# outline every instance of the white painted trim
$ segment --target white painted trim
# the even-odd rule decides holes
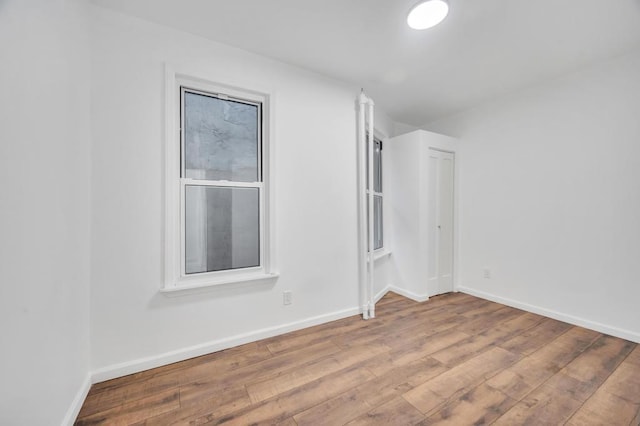
[[[407,290],[391,285],[390,285],[388,290],[408,298],[417,302],[424,302],[429,300],[429,294],[417,294]]]
[[[368,174],[367,179],[369,191],[364,188],[367,196],[368,226],[368,251],[369,257],[367,277],[368,283],[369,317],[375,318],[374,285],[374,261],[372,260],[375,249],[374,232],[374,189],[374,124],[374,101],[369,97],[367,110],[368,120],[365,121],[368,125],[367,142],[367,154]]]
[[[429,296],[425,294],[426,295],[420,295],[400,288],[392,285],[387,285],[374,296],[375,303],[382,299],[388,292],[392,292],[417,302],[424,302],[429,300]]]
[[[390,291],[391,287],[387,285],[374,296],[373,301],[374,299],[374,304],[378,303],[386,294]]]
[[[373,215],[373,195],[367,191],[367,182],[371,181],[371,186],[373,190],[373,167],[368,168],[370,173],[366,173],[367,164],[373,164],[373,153],[374,119],[373,114],[374,102],[362,92],[358,96],[357,144],[358,162],[358,223],[359,233],[358,237],[359,279],[360,294],[363,318],[368,319],[375,316],[375,307],[373,301],[373,285],[374,263],[371,259],[373,252],[373,220],[369,221],[369,226],[367,226],[367,213],[372,219]],[[366,142],[367,137],[370,141],[368,150]],[[371,234],[371,238],[366,237]]]
[[[256,281],[272,280],[279,277],[279,273],[266,273],[260,272],[258,273],[232,276],[228,275],[221,279],[216,281],[205,280],[192,282],[192,283],[174,287],[161,288],[160,292],[165,295],[171,297],[199,293],[205,290],[237,283],[246,283],[250,284]]]
[[[92,383],[92,374],[87,374],[81,385],[81,386],[73,400],[61,424],[63,426],[71,426],[74,424],[77,417],[88,394]]]
[[[95,370],[92,375],[92,382],[96,383],[131,374],[181,361],[267,338],[351,316],[358,315],[361,311],[356,307],[313,317],[290,323],[241,334],[156,355],[105,367]]]
[[[386,249],[382,248],[377,251],[374,251],[373,257],[374,261],[374,263],[379,260],[385,258],[390,257],[392,253],[392,252]]]
[[[457,287],[460,292],[523,310],[568,323],[574,325],[590,329],[598,332],[617,337],[637,343],[640,343],[640,333],[635,332],[604,324],[556,311],[506,298],[481,291],[462,286]]]

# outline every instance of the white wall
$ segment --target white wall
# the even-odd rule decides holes
[[[396,291],[408,297],[421,301],[438,293],[436,288],[429,288],[428,283],[429,272],[428,267],[428,241],[429,237],[428,220],[428,169],[429,147],[456,153],[456,171],[459,167],[458,142],[455,138],[422,130],[418,130],[389,139],[386,149],[387,167],[386,183],[390,189],[388,195],[390,247],[393,253],[390,262],[389,280]],[[454,246],[454,269],[457,269],[457,240]],[[455,188],[455,206],[459,203],[457,179],[456,175]],[[458,238],[458,228],[454,225],[454,238]],[[454,273],[454,283],[458,282],[457,273]],[[454,223],[458,222],[454,214]]]
[[[92,359],[98,380],[212,350],[264,335],[251,332],[273,328],[264,333],[282,332],[292,322],[294,327],[357,313],[359,297],[357,273],[356,99],[359,89],[263,57],[143,21],[95,8],[92,26],[93,48],[92,73],[93,193],[92,236]],[[278,268],[281,275],[277,281],[259,285],[220,289],[173,298],[158,293],[162,283],[164,69],[165,61],[213,81],[272,93],[275,100],[275,115],[276,185],[275,207]],[[283,306],[282,291],[293,291],[293,305]]]
[[[378,299],[385,295],[391,284],[392,277],[391,272],[392,264],[390,260],[390,236],[389,207],[386,198],[386,194],[391,190],[387,180],[388,155],[386,148],[388,139],[395,135],[396,123],[378,106],[374,106],[375,116],[374,120],[376,137],[380,138],[383,142],[382,160],[383,194],[383,248],[377,252],[374,264],[373,296]]]
[[[89,354],[89,222],[90,215],[89,64],[87,13],[83,4],[72,0],[0,1],[0,126],[2,133],[0,152],[0,267],[2,278],[0,285],[0,378],[0,425],[53,425],[72,420],[88,388]]]
[[[419,257],[420,191],[420,136],[418,131],[393,138],[387,143],[386,150],[387,167],[385,179],[385,183],[389,189],[386,199],[389,213],[389,241],[393,253],[390,264],[392,284],[396,287],[412,293],[419,298],[415,291],[415,287],[419,288],[421,282],[426,282],[427,276],[421,277],[418,270],[420,261]],[[427,295],[426,287],[421,293],[426,299]]]
[[[395,122],[394,125],[394,136],[399,136],[408,133],[413,132],[420,129],[419,127],[399,122]]]
[[[374,124],[376,135],[380,137],[385,138],[391,137],[395,135],[397,124],[379,105],[374,105]]]
[[[431,125],[431,129],[460,136],[465,160],[461,173],[461,182],[464,199],[461,211],[462,243],[461,281],[468,291],[512,303],[640,342],[640,284],[640,119],[640,51],[625,56]],[[482,270],[487,266],[493,277],[484,280]]]

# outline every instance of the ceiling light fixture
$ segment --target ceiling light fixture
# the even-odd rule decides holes
[[[407,20],[409,27],[420,30],[430,28],[442,22],[448,14],[449,8],[447,1],[443,0],[428,0],[420,3],[413,7],[408,15]]]

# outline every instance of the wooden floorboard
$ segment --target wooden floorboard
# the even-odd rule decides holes
[[[76,421],[76,425],[198,425],[202,424],[359,425],[484,425],[611,425],[638,426],[640,422],[640,347],[633,343],[506,306],[459,293],[438,296],[419,304],[390,292],[377,304],[377,318],[365,321],[358,316],[351,317],[93,385]]]

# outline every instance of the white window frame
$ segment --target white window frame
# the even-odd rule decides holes
[[[381,150],[380,157],[380,163],[381,187],[381,191],[376,193],[375,188],[375,182],[370,183],[371,188],[366,189],[367,197],[372,190],[374,196],[380,196],[382,200],[382,221],[380,222],[382,235],[382,246],[378,248],[374,249],[373,254],[375,259],[381,255],[384,256],[387,252],[385,247],[384,228],[384,217],[386,216],[384,213],[385,204],[384,201],[384,174],[383,176],[384,164],[383,166],[384,160],[383,155]],[[382,147],[383,142],[385,138],[383,137],[374,129],[374,134],[373,136],[374,146],[376,141],[380,142]],[[375,232],[375,219],[374,222],[374,235],[371,235],[370,238],[374,238]],[[374,167],[374,165],[369,165],[369,167]],[[375,171],[374,174],[375,177]]]
[[[165,179],[165,276],[162,292],[174,292],[230,284],[264,280],[279,276],[274,270],[273,217],[273,205],[271,201],[273,192],[273,148],[271,131],[273,127],[271,122],[272,98],[267,92],[248,90],[213,82],[185,73],[178,73],[167,65],[166,74],[166,89]],[[259,164],[262,180],[258,182],[238,182],[201,180],[182,177],[184,156],[182,152],[183,131],[181,127],[183,107],[183,90],[251,104],[261,104],[261,122]],[[202,186],[258,188],[259,192],[260,266],[218,271],[186,274],[185,243],[185,190],[188,185]]]
[[[381,212],[382,216],[380,222],[380,233],[382,237],[382,245],[378,248],[374,248],[374,255],[381,252],[385,251],[384,222],[384,204],[384,177],[383,173],[384,167],[383,155],[382,151],[383,142],[382,138],[377,137],[374,131],[374,154],[375,152],[375,145],[376,141],[380,143],[380,172],[379,170],[380,178],[380,192],[375,192],[375,182],[372,186],[374,198],[374,201],[376,196],[380,197],[382,202]],[[375,225],[376,223],[374,219],[374,237],[375,235]],[[374,218],[375,216],[375,210],[374,212]],[[374,156],[375,159],[375,153]],[[375,177],[375,171],[374,174]],[[375,201],[374,204],[375,207]]]

